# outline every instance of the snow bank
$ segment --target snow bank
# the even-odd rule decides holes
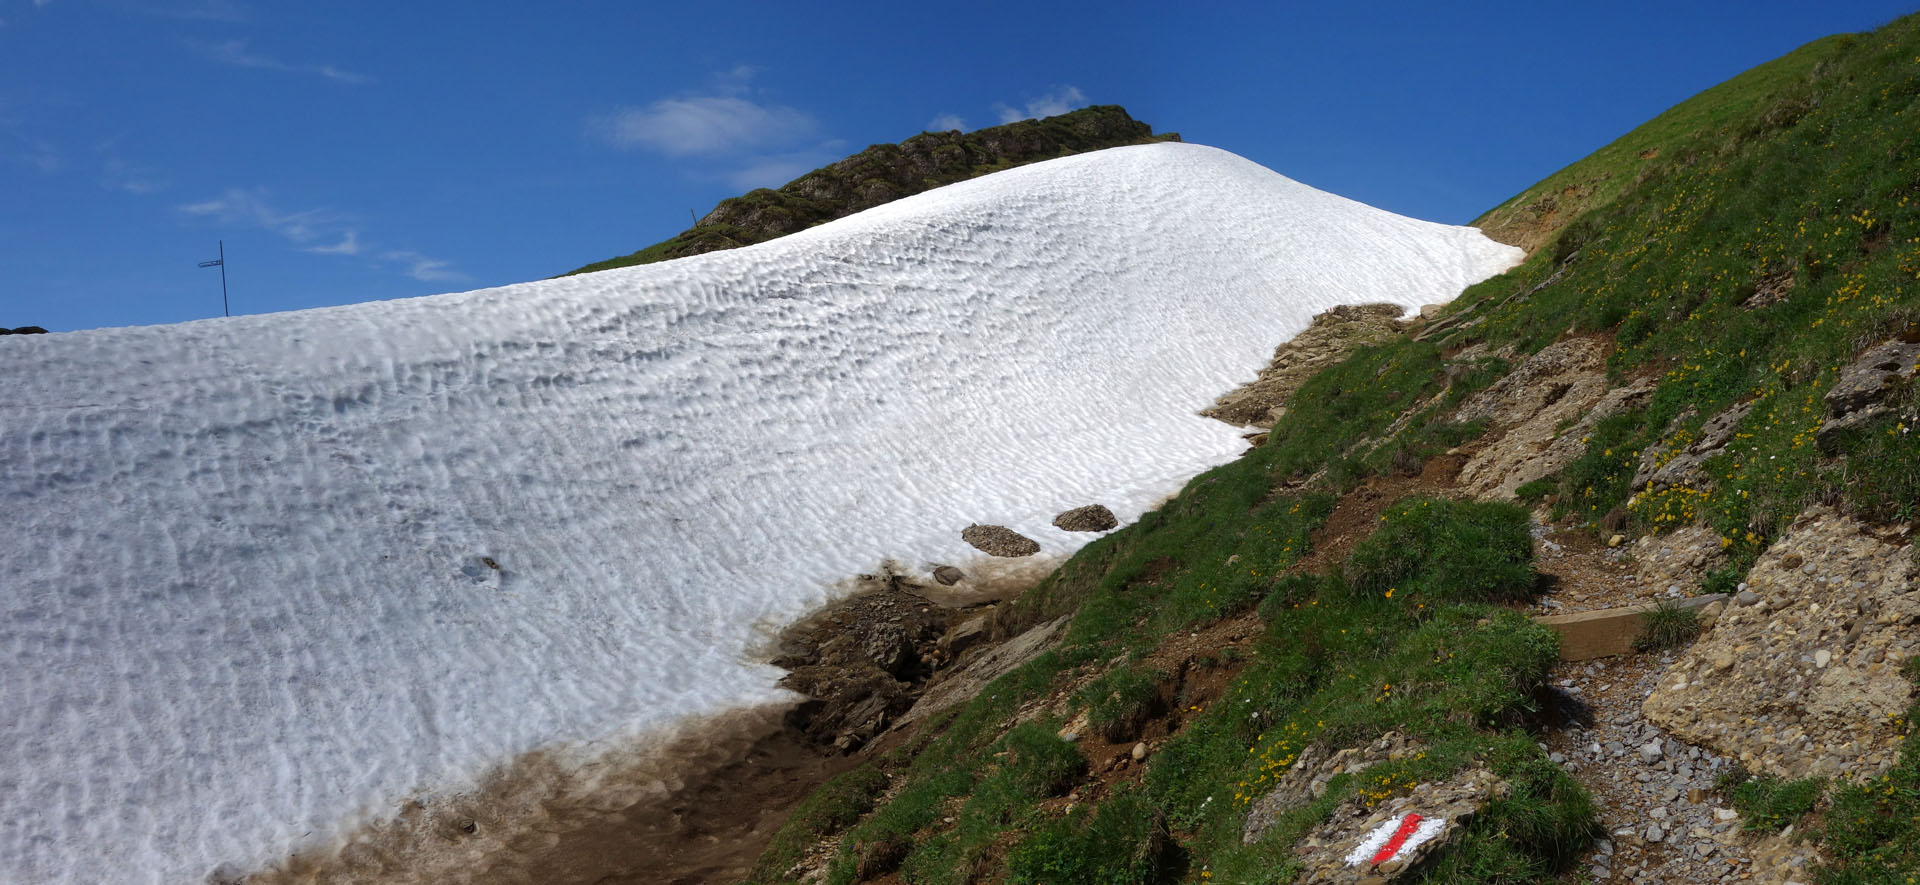
[[[1221,150],[1174,144],[1115,149],[1033,165],[924,194],[764,245],[662,264],[473,292],[311,311],[0,340],[0,513],[0,842],[0,881],[192,881],[222,863],[256,866],[416,792],[463,789],[486,765],[534,748],[627,738],[689,715],[778,698],[776,670],[746,659],[756,628],[821,604],[832,583],[890,557],[967,565],[959,530],[973,521],[1005,523],[1063,554],[1084,540],[1048,525],[1056,511],[1102,501],[1124,520],[1245,446],[1234,429],[1194,415],[1327,306],[1360,301],[1441,302],[1520,257],[1474,231],[1402,218],[1306,187]]]

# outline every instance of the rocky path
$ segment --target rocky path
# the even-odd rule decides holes
[[[1548,711],[1552,724],[1541,741],[1556,761],[1593,794],[1605,833],[1568,881],[1655,883],[1749,881],[1791,883],[1813,860],[1786,839],[1761,839],[1746,831],[1717,782],[1735,768],[1735,761],[1672,736],[1644,718],[1641,706],[1678,654],[1674,650],[1558,663],[1550,678],[1559,709]],[[1566,613],[1640,604],[1691,594],[1705,572],[1718,565],[1717,547],[1706,534],[1684,530],[1611,550],[1585,533],[1535,526],[1537,567],[1553,578],[1553,589],[1536,604],[1540,613]]]

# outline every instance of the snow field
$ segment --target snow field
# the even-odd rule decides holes
[[[435,297],[165,326],[25,337],[0,343],[0,511],[0,745],[0,882],[197,882],[222,863],[249,869],[392,809],[406,796],[466,790],[489,764],[537,749],[632,740],[685,717],[782,699],[775,670],[748,657],[762,630],[816,607],[839,580],[890,557],[917,564],[970,562],[958,531],[971,522],[1005,523],[1060,556],[1089,539],[1050,527],[1055,512],[1099,501],[1127,522],[1193,475],[1243,450],[1238,431],[1194,413],[1262,367],[1276,345],[1336,303],[1440,303],[1520,258],[1473,230],[1411,220],[1317,191],[1217,149],[1168,143],[1063,158],[940,189],[759,246],[630,269]]]

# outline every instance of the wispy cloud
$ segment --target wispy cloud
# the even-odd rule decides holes
[[[596,127],[611,143],[622,148],[645,147],[675,157],[739,153],[763,147],[794,143],[815,136],[818,127],[812,116],[791,107],[759,104],[742,97],[717,95],[658,100],[643,108],[624,109],[597,121]]]
[[[1020,109],[997,102],[993,107],[1002,124],[1033,118],[1042,118],[1062,114],[1086,103],[1086,96],[1077,88],[1070,85],[1052,87],[1038,97],[1030,99]]]
[[[215,62],[237,67],[319,76],[341,83],[355,85],[369,85],[376,81],[370,76],[343,70],[329,64],[298,64],[285,62],[250,50],[245,40],[236,39],[218,43],[204,44],[191,44],[206,57]]]
[[[49,175],[59,172],[66,165],[65,156],[57,146],[50,142],[42,139],[16,134],[13,138],[14,144],[12,149],[4,151],[5,159]]]
[[[449,261],[434,259],[410,250],[390,250],[380,254],[382,259],[401,265],[408,276],[424,282],[438,282],[455,281],[467,279],[465,275],[453,270]]]
[[[33,6],[36,8],[44,8],[50,4],[51,0],[33,0]]]
[[[965,130],[966,126],[962,118],[955,114],[947,113],[942,113],[933,118],[928,125],[928,131],[941,132],[956,130]]]
[[[99,182],[101,188],[138,195],[147,195],[166,188],[169,184],[156,171],[116,157],[110,157],[103,161]]]
[[[341,236],[339,241],[331,245],[320,245],[307,247],[303,250],[314,254],[333,255],[357,255],[362,251],[362,247],[358,240],[358,231],[349,228]]]
[[[234,0],[145,0],[133,4],[132,9],[137,12],[160,17],[193,21],[243,22],[250,18],[250,11],[245,5]]]
[[[467,279],[454,269],[450,261],[434,258],[411,249],[379,248],[361,241],[358,231],[339,213],[323,209],[288,212],[274,206],[265,188],[230,188],[214,199],[179,206],[179,211],[189,216],[213,220],[225,224],[273,231],[305,252],[318,255],[349,256],[369,255],[377,266],[398,271],[423,282],[445,282]]]

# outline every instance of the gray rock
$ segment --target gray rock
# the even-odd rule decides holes
[[[1641,759],[1648,764],[1652,764],[1661,758],[1663,752],[1660,744],[1656,741],[1651,741],[1638,748]]]
[[[972,524],[961,532],[962,539],[972,546],[992,556],[1012,558],[1033,555],[1041,550],[1038,543],[1003,526]]]
[[[1118,526],[1118,520],[1107,507],[1097,504],[1092,504],[1066,511],[1057,515],[1052,524],[1056,527],[1067,531],[1082,532],[1097,532],[1110,530]]]
[[[1657,843],[1662,842],[1666,836],[1665,830],[1658,824],[1650,824],[1646,829],[1643,836],[1647,841]]]
[[[1133,761],[1137,762],[1141,762],[1145,760],[1148,754],[1148,748],[1144,742],[1140,742],[1135,744],[1131,750],[1130,755]]]
[[[935,568],[932,574],[935,580],[945,586],[951,586],[966,578],[965,573],[956,567],[948,565],[942,565]]]
[[[1745,606],[1751,606],[1759,603],[1759,596],[1752,591],[1743,589],[1737,594],[1736,599],[1739,604]]]

